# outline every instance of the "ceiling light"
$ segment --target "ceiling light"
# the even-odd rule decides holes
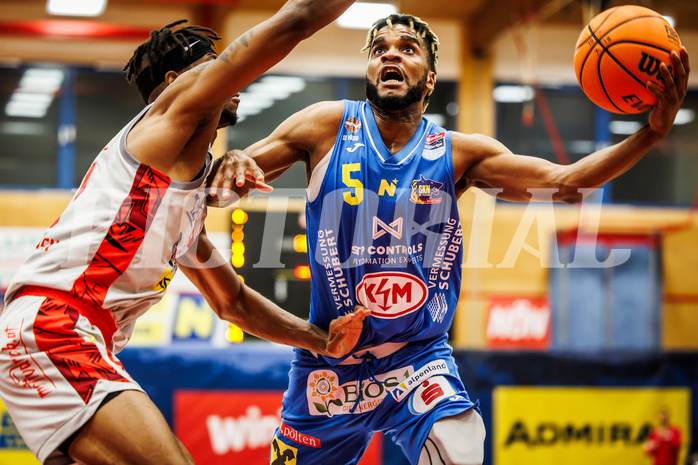
[[[253,107],[265,109],[271,107],[274,103],[274,99],[267,96],[245,92],[241,92],[239,97],[240,99],[239,107]]]
[[[10,121],[8,122],[0,123],[0,133],[8,135],[20,135],[24,136],[29,135],[34,136],[46,134],[46,126],[41,123]]]
[[[534,96],[534,92],[531,86],[508,86],[505,85],[501,86],[497,86],[493,91],[493,98],[496,102],[503,103],[520,103],[532,100]]]
[[[27,92],[55,93],[60,87],[64,78],[63,70],[57,69],[29,68],[31,69],[26,70],[21,79],[19,84],[19,88]]]
[[[41,118],[45,116],[47,110],[47,106],[39,103],[16,101],[10,100],[5,107],[5,112],[7,116],[14,117],[20,117]]]
[[[306,86],[305,79],[298,77],[276,76],[265,76],[257,82],[250,85],[244,90],[247,92],[262,95],[277,100],[282,100],[287,98],[290,94],[304,90]]]
[[[23,74],[18,87],[11,96],[5,107],[6,116],[15,117],[41,118],[45,116],[54,98],[55,93],[59,90],[64,78],[64,74],[62,70],[58,69],[44,68],[28,68]]]
[[[610,122],[609,126],[609,130],[612,134],[621,135],[629,135],[633,134],[639,130],[643,125],[642,123],[635,121],[623,121],[615,120]]]
[[[683,125],[691,123],[695,120],[695,114],[694,110],[690,109],[679,109],[679,110],[675,118],[674,125]]]
[[[341,27],[355,29],[370,29],[376,20],[381,19],[397,12],[397,7],[389,3],[368,3],[358,2],[351,5],[337,20],[337,24]]]
[[[290,96],[291,92],[281,87],[272,86],[266,85],[262,83],[253,83],[246,88],[246,92],[252,93],[257,95],[261,95],[277,100],[281,100],[285,99]]]
[[[301,91],[305,89],[306,85],[305,79],[300,77],[284,76],[266,76],[261,78],[259,82],[265,85],[275,86],[282,87],[292,92],[297,92]]]
[[[57,15],[78,16],[98,16],[102,14],[106,7],[107,0],[48,0],[46,9],[49,14]]]

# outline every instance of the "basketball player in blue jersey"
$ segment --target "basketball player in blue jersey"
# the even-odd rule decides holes
[[[435,84],[438,39],[425,22],[410,15],[392,15],[375,23],[365,44],[369,54],[366,77],[367,101],[320,102],[288,118],[267,138],[246,149],[271,181],[299,160],[306,164],[308,181],[307,218],[309,260],[312,288],[310,321],[322,327],[360,303],[371,309],[355,352],[338,360],[297,348],[283,405],[282,422],[274,437],[270,461],[285,464],[285,457],[294,457],[297,465],[357,464],[375,432],[382,431],[401,447],[411,464],[482,464],[485,429],[476,404],[468,397],[446,340],[459,296],[462,258],[462,236],[456,201],[471,186],[496,188],[499,198],[512,201],[529,201],[531,188],[557,188],[556,201],[573,202],[582,200],[581,189],[598,187],[627,170],[668,133],[687,90],[688,58],[686,51],[671,55],[676,81],[663,63],[660,72],[668,87],[665,93],[648,84],[658,102],[646,126],[621,143],[594,153],[567,167],[541,159],[513,154],[493,138],[448,131],[421,117]],[[212,185],[224,186],[222,167]]]

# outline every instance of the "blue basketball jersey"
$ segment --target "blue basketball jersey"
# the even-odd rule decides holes
[[[374,346],[387,342],[403,342],[429,339],[445,334],[451,325],[460,291],[462,255],[462,233],[458,212],[451,149],[451,133],[424,118],[415,134],[406,146],[394,155],[384,145],[368,102],[345,101],[343,119],[317,196],[307,203],[308,252],[312,288],[310,321],[326,329],[333,318],[352,311],[357,302],[371,309],[373,314],[365,321],[363,335],[356,348]],[[328,363],[335,365],[340,360],[328,359]]]

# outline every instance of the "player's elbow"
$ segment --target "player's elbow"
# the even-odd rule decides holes
[[[575,204],[581,202],[583,199],[583,193],[579,190],[583,188],[574,172],[570,170],[568,166],[556,166],[551,172],[546,173],[552,184],[557,189],[552,199],[556,202],[571,204]]]
[[[232,286],[224,292],[217,292],[216,297],[214,302],[210,302],[213,310],[220,319],[236,324],[243,317],[242,314],[245,307],[241,303],[244,298],[244,285],[242,282],[238,281],[235,286]]]
[[[298,0],[290,4],[290,8],[287,9],[283,18],[283,22],[288,33],[300,40],[306,39],[326,25],[333,19],[330,15],[333,11],[327,12],[328,8],[321,2],[313,0]]]
[[[567,186],[559,187],[557,194],[554,198],[555,201],[570,204],[575,204],[580,203],[583,199],[583,194],[579,192],[579,190],[575,188]]]
[[[312,9],[307,7],[305,8],[300,8],[292,14],[289,20],[289,30],[300,40],[302,40],[310,37],[318,28],[314,19],[311,14]]]

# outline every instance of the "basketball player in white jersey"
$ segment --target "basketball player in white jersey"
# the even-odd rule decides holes
[[[473,465],[483,463],[485,429],[476,404],[468,396],[446,342],[459,294],[462,242],[456,199],[472,186],[496,189],[501,200],[528,201],[534,188],[555,189],[554,201],[572,202],[582,201],[581,189],[597,188],[631,168],[649,149],[668,134],[687,91],[689,64],[686,49],[671,57],[675,80],[665,63],[659,69],[667,90],[648,84],[647,88],[658,100],[646,126],[620,143],[591,154],[572,165],[562,166],[537,158],[513,154],[499,142],[486,136],[448,131],[422,117],[435,83],[438,39],[425,22],[411,15],[392,15],[376,22],[367,37],[368,62],[366,76],[367,101],[321,102],[288,117],[270,136],[246,149],[272,181],[296,162],[304,161],[308,176],[307,224],[317,235],[307,236],[312,285],[310,321],[321,326],[361,302],[371,309],[355,352],[337,360],[297,349],[289,386],[283,401],[282,422],[273,440],[272,460],[292,452],[297,464],[357,463],[375,431],[383,431],[400,446],[412,465],[443,464]],[[219,170],[213,186],[225,186],[224,170]]]
[[[202,228],[206,214],[206,179],[212,168],[210,145],[218,128],[233,123],[238,92],[290,52],[295,45],[337,17],[354,0],[289,0],[278,13],[234,41],[217,57],[212,48],[215,33],[199,27],[154,30],[149,40],[139,47],[128,65],[128,80],[134,81],[148,105],[107,144],[93,163],[68,207],[47,231],[33,255],[21,267],[7,290],[5,309],[0,316],[0,397],[29,448],[42,463],[190,465],[192,460],[148,396],[126,372],[115,355],[127,342],[137,318],[159,301],[178,267],[199,289],[217,314],[248,332],[272,341],[297,346],[328,356],[342,356],[356,344],[367,311],[362,309],[321,329],[283,311],[240,282],[232,268],[214,248]],[[242,161],[231,176],[241,185],[247,175],[256,178],[256,187],[265,188],[258,174]]]

